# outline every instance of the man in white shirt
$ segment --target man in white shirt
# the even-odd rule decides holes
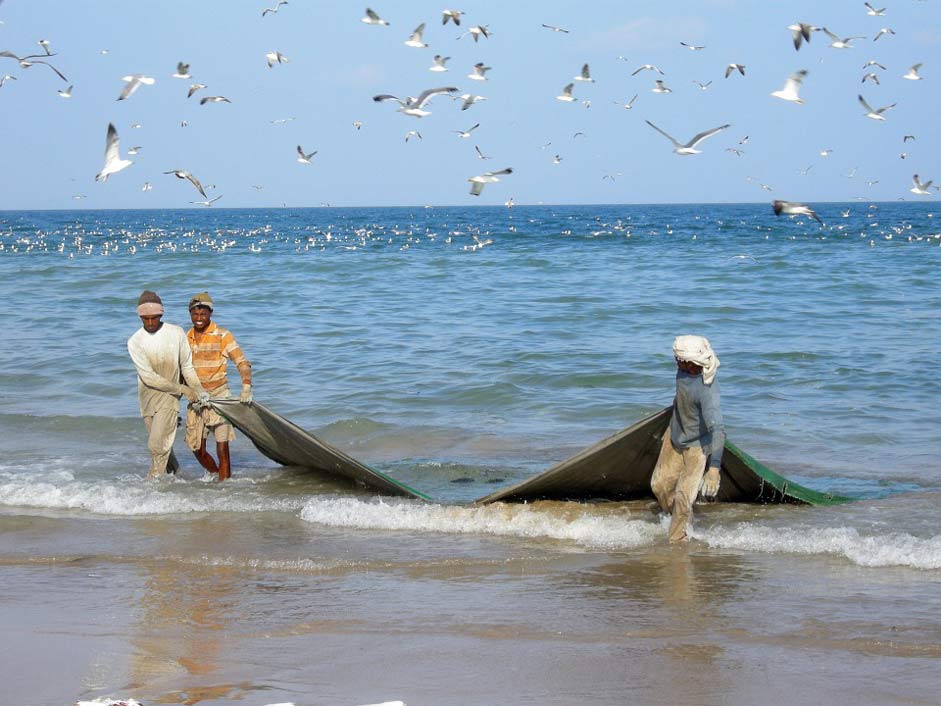
[[[190,402],[198,404],[209,400],[209,396],[202,387],[192,363],[191,350],[184,331],[181,327],[161,321],[164,311],[161,299],[155,292],[145,290],[139,298],[137,310],[142,326],[127,340],[128,351],[137,371],[140,409],[148,434],[148,446],[152,459],[148,475],[150,479],[162,477],[165,472],[175,472],[179,467],[172,450],[176,433],[180,396],[185,395]]]

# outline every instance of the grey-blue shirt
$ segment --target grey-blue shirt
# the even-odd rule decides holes
[[[676,396],[674,400],[671,424],[671,440],[675,448],[682,449],[699,445],[710,459],[709,466],[718,468],[721,463],[725,440],[724,426],[720,406],[720,394],[718,380],[714,379],[711,385],[705,385],[701,374],[695,376],[678,369],[676,377]]]

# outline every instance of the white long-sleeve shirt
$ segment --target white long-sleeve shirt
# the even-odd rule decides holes
[[[138,392],[141,415],[147,417],[162,409],[178,409],[182,392],[181,375],[188,386],[202,390],[197,374],[193,366],[191,349],[183,329],[175,324],[163,323],[160,329],[151,335],[142,327],[127,340],[128,351],[137,371],[138,381]]]

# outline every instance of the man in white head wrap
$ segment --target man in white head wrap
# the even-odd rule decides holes
[[[705,337],[684,334],[674,339],[673,350],[677,365],[676,390],[670,427],[664,435],[659,457],[651,479],[651,487],[663,511],[672,513],[669,536],[671,541],[681,541],[687,538],[686,530],[692,513],[692,507],[698,495],[709,498],[716,497],[719,487],[721,462],[725,436],[720,406],[719,385],[715,378],[720,362]]]

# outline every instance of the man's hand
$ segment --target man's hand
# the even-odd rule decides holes
[[[711,499],[717,496],[720,484],[720,477],[719,468],[715,467],[710,467],[705,474],[702,482],[701,493],[702,497]]]
[[[190,403],[196,403],[200,398],[199,393],[193,388],[188,386],[182,385],[181,388],[182,393],[187,399]]]
[[[202,389],[198,394],[196,399],[193,404],[193,409],[197,412],[199,412],[206,408],[210,406],[210,394]]]
[[[241,403],[250,405],[253,402],[252,387],[251,383],[242,383],[241,393],[239,399]]]

